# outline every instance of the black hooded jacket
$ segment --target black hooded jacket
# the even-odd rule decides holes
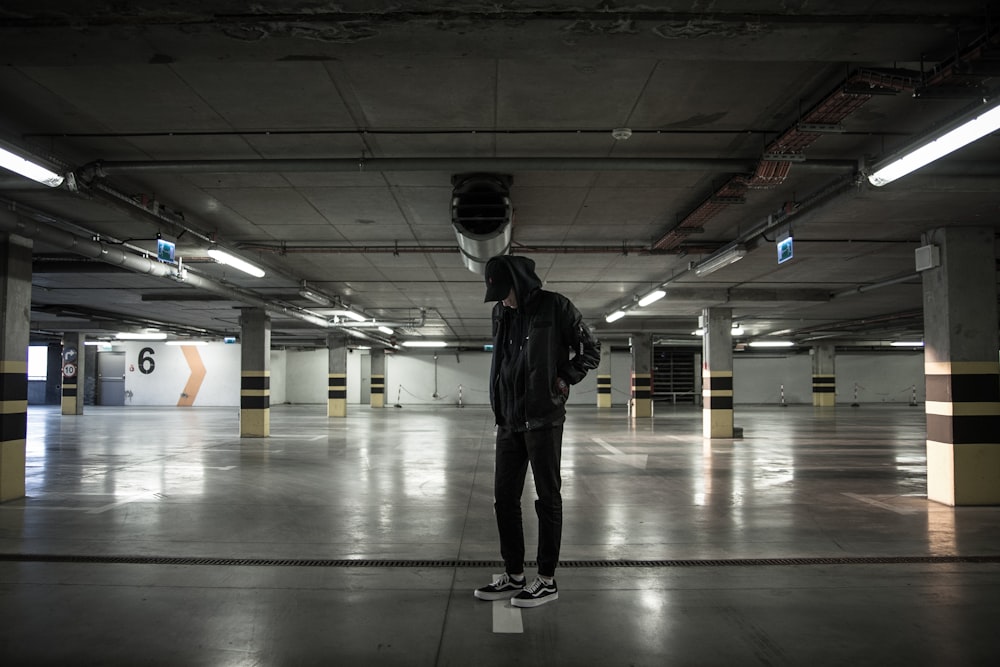
[[[536,274],[534,261],[526,257],[505,255],[492,258],[489,263],[500,262],[510,270],[518,308],[508,308],[499,302],[495,304],[492,314],[493,334],[493,354],[490,377],[490,397],[497,424],[516,431],[524,431],[564,423],[568,389],[562,391],[558,385],[560,377],[568,385],[576,384],[591,370],[597,368],[600,358],[600,345],[583,322],[581,314],[569,299],[560,294],[541,289],[541,281]]]

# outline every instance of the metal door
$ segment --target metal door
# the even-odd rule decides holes
[[[97,357],[97,381],[98,385],[96,399],[97,405],[125,405],[125,352],[98,352]]]

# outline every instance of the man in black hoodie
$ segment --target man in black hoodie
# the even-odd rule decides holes
[[[600,357],[600,344],[589,331],[576,307],[564,295],[544,290],[531,259],[506,255],[490,258],[485,270],[487,290],[484,302],[497,301],[492,311],[493,355],[490,376],[490,398],[497,426],[494,490],[496,516],[505,573],[494,582],[475,591],[476,598],[487,600],[511,598],[512,606],[534,607],[559,598],[554,576],[561,543],[562,511],[560,457],[569,386],[580,382],[589,370],[597,368]],[[535,505],[539,526],[537,561],[539,574],[533,583],[525,587],[524,568],[525,551],[520,500],[529,463],[532,470],[537,498]]]

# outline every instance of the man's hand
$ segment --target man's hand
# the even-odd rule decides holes
[[[569,390],[569,385],[561,377],[557,377],[556,382],[556,387],[559,392],[564,398],[568,398]]]

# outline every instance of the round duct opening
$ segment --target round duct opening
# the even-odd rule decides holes
[[[469,270],[482,275],[487,261],[494,256],[505,254],[510,250],[511,238],[512,208],[508,191],[513,178],[507,175],[485,174],[454,175],[452,181],[454,186],[451,207],[452,221],[464,264]]]

